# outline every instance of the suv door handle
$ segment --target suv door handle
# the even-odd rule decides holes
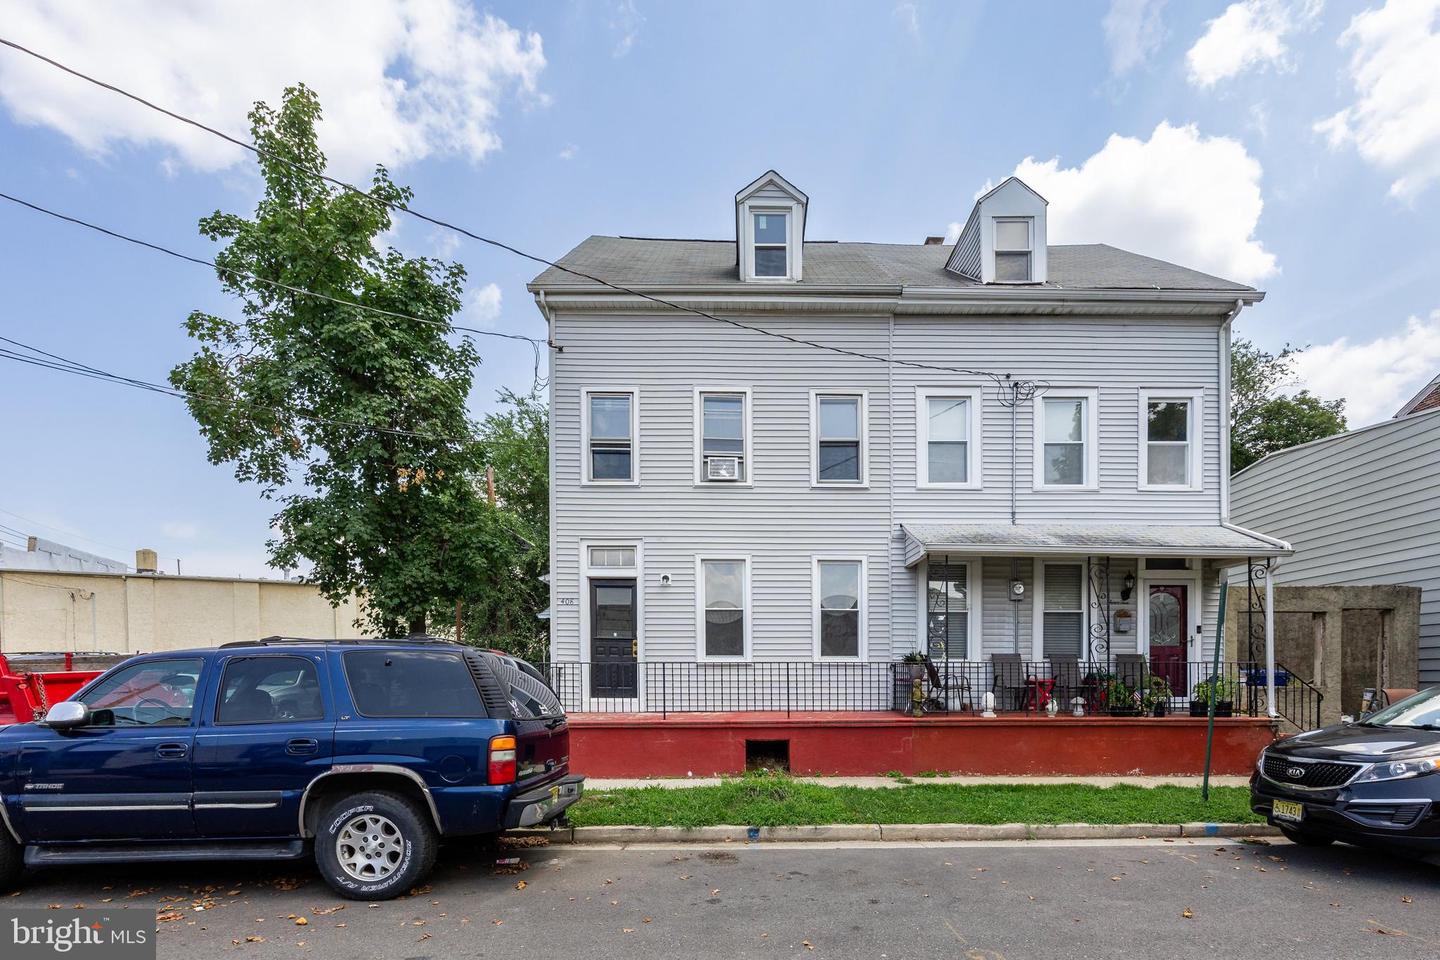
[[[156,748],[156,752],[157,756],[167,759],[184,759],[188,753],[188,745],[180,742],[169,742],[160,744]]]
[[[288,741],[286,745],[286,753],[292,755],[310,755],[318,753],[319,745],[318,740],[314,738],[295,738]]]

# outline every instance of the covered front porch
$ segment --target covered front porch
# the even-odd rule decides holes
[[[1221,584],[1231,567],[1248,568],[1264,637],[1273,639],[1272,604],[1265,602],[1270,566],[1289,552],[1288,544],[1230,525],[951,523],[903,522],[903,561],[911,577],[918,617],[916,651],[909,658],[915,705],[924,712],[1042,712],[1082,715],[1139,716],[1202,715],[1213,694],[1220,715],[1280,716],[1301,727],[1314,726],[1319,716],[1318,692],[1274,663],[1273,643],[1261,643],[1243,660],[1225,660],[1219,649]]]

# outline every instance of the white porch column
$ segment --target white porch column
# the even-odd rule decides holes
[[[1275,563],[1267,560],[1265,583],[1265,619],[1264,623],[1266,655],[1267,699],[1267,710],[1272,719],[1278,715],[1275,705],[1275,669],[1274,605],[1273,584]]]

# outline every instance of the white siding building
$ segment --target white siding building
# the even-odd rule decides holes
[[[1104,245],[1047,246],[1045,200],[1013,177],[980,199],[957,242],[907,245],[806,240],[807,197],[772,170],[736,195],[736,238],[718,241],[591,237],[540,275],[530,285],[556,345],[551,367],[552,658],[564,662],[747,665],[888,662],[916,650],[970,664],[1014,654],[1025,660],[1108,660],[1121,652],[1171,664],[1179,696],[1185,662],[1203,660],[1213,648],[1219,573],[1224,566],[1288,553],[1287,544],[1228,523],[1228,410],[1229,325],[1240,308],[1264,297],[1252,288]],[[647,672],[595,668],[586,696],[627,700],[646,697]]]

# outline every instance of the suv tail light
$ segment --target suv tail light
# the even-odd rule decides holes
[[[516,782],[516,740],[514,736],[496,736],[490,739],[488,765],[488,783],[493,784],[510,784]]]

